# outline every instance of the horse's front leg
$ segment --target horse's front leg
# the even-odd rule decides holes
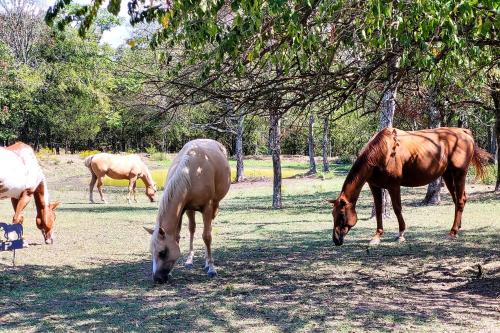
[[[24,220],[23,212],[29,202],[31,198],[31,194],[27,191],[24,191],[21,195],[19,199],[11,199],[14,209],[13,223],[20,224],[22,224]]]
[[[395,187],[397,188],[392,188],[388,189],[391,200],[395,214],[396,214],[399,226],[399,234],[397,238],[396,236],[396,240],[401,243],[405,241],[404,232],[405,234],[405,223],[402,214],[402,209],[400,191],[400,187]]]
[[[129,205],[131,203],[130,199],[131,195],[134,190],[135,184],[137,180],[137,177],[133,177],[129,179],[129,183],[128,190],[127,201]]]
[[[186,215],[188,216],[189,224],[189,231],[190,235],[189,246],[189,250],[185,265],[186,268],[193,268],[194,249],[193,246],[194,237],[196,225],[195,224],[195,211],[191,210],[186,210]]]
[[[377,228],[375,233],[368,245],[378,245],[382,236],[384,232],[383,228],[382,213],[382,188],[369,184],[374,200],[375,211],[376,213]]]
[[[133,194],[134,202],[138,203],[137,202],[136,193],[137,193],[136,189],[137,185],[137,180],[135,183],[134,181],[133,188]]]
[[[204,225],[203,235],[203,239],[206,247],[205,264],[204,270],[206,271],[209,277],[215,277],[217,274],[216,270],[214,266],[214,261],[212,255],[211,247],[212,237],[212,222],[214,214],[212,203],[206,205],[202,212]]]

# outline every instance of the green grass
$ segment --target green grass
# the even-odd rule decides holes
[[[109,205],[89,205],[85,191],[89,179],[83,166],[75,170],[76,164],[59,163],[46,170],[53,199],[62,201],[56,224],[56,242],[53,246],[41,245],[42,237],[34,224],[34,210],[31,203],[26,212],[25,234],[29,242],[38,244],[17,252],[17,267],[10,266],[11,253],[0,252],[0,322],[2,332],[132,331],[219,332],[326,332],[395,331],[432,332],[496,331],[500,323],[498,307],[500,268],[500,220],[500,198],[483,185],[469,185],[469,200],[465,209],[463,227],[456,242],[445,239],[453,218],[453,207],[449,196],[444,190],[442,205],[430,207],[418,205],[425,194],[425,188],[403,190],[404,215],[408,226],[407,243],[396,244],[391,240],[397,231],[397,224],[393,219],[385,223],[386,235],[379,247],[368,249],[367,245],[376,225],[370,220],[371,198],[367,189],[363,190],[357,207],[360,220],[346,238],[344,247],[333,247],[331,240],[331,209],[323,200],[337,195],[344,178],[340,170],[328,179],[289,179],[284,182],[284,210],[271,210],[271,183],[234,184],[223,203],[213,229],[213,249],[219,276],[210,280],[202,270],[203,252],[201,215],[197,214],[198,225],[195,243],[195,269],[183,269],[181,258],[168,285],[152,285],[148,235],[141,227],[154,225],[158,203],[149,203],[142,193],[138,204],[126,205],[124,189],[106,189]],[[12,214],[9,201],[3,200],[0,204],[1,220],[10,220]],[[180,245],[185,256],[187,248],[187,228],[185,220]],[[484,275],[478,278],[477,264],[482,264]]]
[[[270,160],[259,160],[251,159],[244,162],[245,167],[244,171],[245,177],[253,180],[268,179],[272,179],[273,175],[272,165]],[[309,164],[305,162],[284,160],[282,164],[282,178],[293,178],[302,176],[308,172],[309,168]],[[168,167],[171,165],[172,160],[166,160],[162,162],[161,166],[166,168],[151,170],[152,176],[159,189],[163,189],[166,177],[168,173]],[[330,179],[336,175],[342,175],[347,173],[350,167],[348,164],[332,164],[330,165],[332,172],[324,174],[322,172],[318,172],[318,178]],[[118,180],[107,177],[103,180],[106,186],[124,187],[128,187],[128,180]],[[236,161],[231,160],[229,163],[231,168],[231,180],[234,182],[236,178]],[[144,184],[141,179],[137,183],[138,188],[144,188]],[[320,171],[321,166],[316,166]]]

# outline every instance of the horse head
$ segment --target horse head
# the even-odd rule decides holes
[[[357,214],[355,208],[353,204],[349,202],[341,195],[335,200],[331,199],[327,201],[333,206],[332,212],[334,225],[332,235],[332,239],[336,246],[339,246],[343,244],[344,237],[357,222]]]
[[[147,232],[151,234],[150,250],[152,255],[152,272],[153,280],[157,283],[166,283],[173,268],[177,260],[180,256],[180,248],[178,243],[174,236],[167,234],[162,227],[160,227],[153,229],[145,228]]]
[[[59,206],[60,202],[51,203],[43,209],[37,212],[36,223],[37,227],[41,230],[43,236],[46,244],[52,244],[54,239],[53,236],[53,229],[56,218],[55,211],[58,206]]]
[[[151,202],[155,202],[156,200],[157,185],[154,182],[152,185],[146,186],[146,194],[150,200]]]

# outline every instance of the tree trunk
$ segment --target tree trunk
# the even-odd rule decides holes
[[[235,151],[236,157],[236,182],[242,182],[244,179],[244,172],[243,149],[243,139],[244,125],[244,121],[245,115],[240,115],[238,119],[237,133],[236,138],[236,147]]]
[[[281,141],[280,128],[281,117],[277,110],[271,110],[270,117],[270,146],[273,164],[273,200],[272,207],[276,209],[282,208],[282,194],[281,190],[282,184],[282,179],[281,166],[280,155],[281,151],[280,146]]]
[[[494,102],[495,114],[495,126],[496,146],[497,150],[496,152],[497,174],[497,179],[495,188],[495,192],[500,191],[500,82],[496,80],[491,86],[491,95]]]
[[[388,77],[382,101],[380,122],[379,127],[379,131],[384,128],[393,126],[393,119],[395,111],[397,90],[397,84],[396,79],[397,73],[397,69],[399,65],[399,57],[395,57],[388,63]],[[391,215],[391,208],[390,197],[386,189],[384,189],[382,194],[382,214],[383,218],[389,218]],[[372,208],[372,218],[376,217],[374,205]]]
[[[329,116],[326,116],[323,121],[323,134],[322,147],[323,167],[323,172],[329,172],[328,153],[329,133]]]
[[[437,103],[437,92],[435,87],[432,87],[427,98],[427,108],[429,120],[429,128],[437,128],[441,126],[441,115],[438,108]],[[442,181],[441,176],[435,180],[431,182],[428,186],[426,195],[423,201],[423,204],[428,205],[435,205],[439,204],[441,200],[440,195],[441,185]]]
[[[315,159],[314,146],[314,134],[313,132],[315,119],[313,113],[311,112],[309,119],[309,123],[308,144],[308,148],[309,160],[310,168],[308,174],[316,174],[317,172]]]

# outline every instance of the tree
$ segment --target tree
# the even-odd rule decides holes
[[[428,104],[427,108],[428,112],[429,121],[428,128],[436,128],[441,126],[441,115],[439,111],[437,103],[438,95],[437,87],[433,85],[430,89],[429,93],[427,97]],[[441,176],[428,185],[426,195],[423,201],[424,204],[429,205],[436,205],[440,203],[440,193],[442,181]]]

